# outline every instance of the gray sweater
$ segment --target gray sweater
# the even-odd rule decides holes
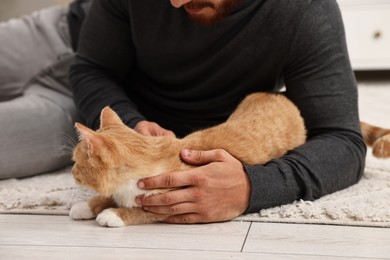
[[[360,133],[357,100],[357,90],[346,47],[343,25],[339,9],[335,0],[244,0],[237,9],[222,21],[210,27],[203,27],[191,21],[184,10],[173,8],[168,0],[94,0],[81,32],[77,61],[71,70],[71,81],[74,87],[75,100],[81,116],[90,127],[96,128],[99,123],[99,113],[104,106],[109,105],[118,113],[126,124],[133,127],[141,120],[155,121],[163,127],[174,131],[179,136],[183,136],[194,130],[214,125],[225,120],[243,98],[250,93],[261,91],[275,91],[283,83],[286,87],[286,95],[299,107],[308,130],[308,139],[306,144],[269,163],[245,168],[251,182],[251,197],[248,212],[256,212],[264,208],[286,204],[298,199],[313,200],[356,183],[363,173],[366,149]]]

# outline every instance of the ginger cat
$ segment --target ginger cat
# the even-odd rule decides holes
[[[146,196],[168,191],[164,190],[144,191],[137,187],[138,180],[171,171],[188,169],[194,167],[185,163],[179,158],[180,151],[184,148],[201,150],[224,149],[242,162],[249,165],[263,164],[271,160],[282,156],[289,151],[303,144],[306,139],[306,132],[303,119],[295,105],[281,94],[258,93],[247,96],[226,122],[214,127],[195,132],[182,139],[171,137],[150,137],[139,134],[124,124],[114,111],[107,107],[101,111],[101,128],[96,132],[78,123],[75,124],[81,140],[74,150],[73,158],[75,162],[72,172],[77,183],[91,188],[101,194],[87,201],[76,204],[70,209],[70,216],[74,219],[96,219],[101,226],[115,227],[158,222],[164,220],[167,216],[143,211],[135,202],[135,197],[142,194]],[[373,145],[374,155],[378,157],[390,157],[390,129],[382,129],[362,122],[361,126],[364,139],[368,145]]]
[[[146,196],[168,191],[164,190],[144,191],[137,187],[138,180],[171,171],[188,169],[192,167],[181,160],[179,154],[183,148],[202,150],[224,149],[243,163],[251,165],[258,164],[264,164],[272,159],[280,157],[289,151],[303,144],[306,139],[306,132],[303,119],[295,105],[282,94],[255,93],[245,98],[225,123],[203,130],[195,132],[182,139],[171,137],[150,137],[139,134],[124,124],[114,111],[107,107],[101,111],[101,128],[96,132],[78,123],[75,124],[81,140],[74,150],[73,158],[75,162],[72,173],[77,183],[92,188],[100,194],[86,202],[75,204],[70,211],[70,216],[74,219],[90,219],[95,218],[101,226],[117,227],[136,224],[146,224],[164,220],[167,216],[143,211],[135,202],[135,197],[142,194]]]

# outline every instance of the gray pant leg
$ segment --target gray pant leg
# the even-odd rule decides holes
[[[68,7],[62,6],[57,6],[44,9],[19,19],[12,19],[6,22],[0,23],[0,101],[10,99],[22,95],[26,87],[26,83],[41,70],[49,66],[65,53],[71,53],[69,34],[67,31],[67,24],[63,23]]]
[[[14,177],[25,177],[54,170],[70,164],[72,143],[71,139],[75,140],[75,133],[73,127],[74,122],[77,116],[69,84],[67,80],[69,67],[73,59],[73,54],[70,48],[69,35],[65,17],[66,8],[55,7],[46,9],[26,18],[28,22],[19,23],[21,30],[29,33],[20,34],[13,41],[25,43],[28,49],[10,47],[12,59],[7,59],[8,64],[4,64],[1,58],[0,63],[0,95],[5,94],[0,106],[0,179]],[[13,95],[14,87],[24,86],[17,92],[19,96],[15,98],[9,98]],[[0,45],[0,54],[5,47]],[[27,24],[29,28],[21,28]],[[18,76],[18,68],[22,69]],[[0,35],[4,28],[0,28]]]
[[[76,115],[75,107],[72,98],[56,91],[47,89],[41,85],[35,83],[30,86],[24,96],[5,102],[0,102],[0,120],[1,124],[0,133],[0,141],[1,145],[0,154],[0,179],[15,177],[25,177],[54,170],[71,164],[71,151],[74,145],[75,133],[73,126]]]

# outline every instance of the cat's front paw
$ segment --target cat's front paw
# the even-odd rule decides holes
[[[123,220],[118,216],[114,210],[114,209],[109,208],[111,209],[107,209],[102,212],[97,216],[96,220],[101,226],[112,227],[121,227],[125,226],[125,224]]]
[[[72,219],[77,220],[79,220],[92,219],[96,217],[90,208],[88,204],[88,202],[84,201],[86,202],[81,202],[74,205],[72,207],[70,210],[69,215]]]

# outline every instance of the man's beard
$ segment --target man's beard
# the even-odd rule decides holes
[[[209,26],[213,25],[221,20],[234,11],[241,2],[243,0],[225,0],[219,5],[215,5],[210,2],[201,0],[197,1],[191,2],[185,5],[187,7],[191,9],[206,8],[212,8],[214,13],[212,15],[198,14],[189,14],[190,18],[197,23],[204,26]]]

